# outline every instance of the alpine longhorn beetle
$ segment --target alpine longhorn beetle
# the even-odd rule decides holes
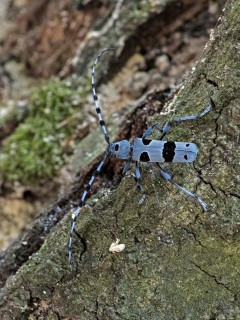
[[[213,102],[212,100],[200,114],[175,118],[172,120],[166,122],[161,129],[158,124],[151,125],[143,134],[142,138],[135,138],[132,142],[125,140],[114,142],[110,142],[109,136],[104,122],[102,118],[95,86],[95,69],[98,62],[103,53],[114,49],[109,48],[101,51],[97,56],[93,64],[91,81],[92,85],[92,93],[98,120],[103,132],[108,146],[103,159],[99,164],[89,181],[87,186],[84,191],[78,206],[73,215],[68,244],[68,255],[70,270],[72,270],[72,245],[73,235],[75,231],[75,225],[81,209],[84,205],[86,196],[90,190],[95,178],[100,172],[103,166],[111,156],[127,161],[123,170],[124,174],[130,167],[130,163],[135,161],[135,179],[139,188],[143,195],[138,204],[141,204],[145,198],[145,194],[143,186],[140,183],[141,176],[139,162],[149,162],[154,163],[159,167],[160,173],[165,179],[173,184],[184,193],[197,201],[202,207],[205,212],[206,210],[206,204],[196,195],[174,182],[170,174],[166,171],[162,169],[159,163],[169,162],[180,163],[186,163],[195,161],[198,153],[198,148],[194,143],[184,142],[178,142],[162,141],[163,138],[175,123],[185,121],[197,119],[207,114],[213,108]],[[161,132],[158,140],[150,140],[145,138],[152,133],[154,127]]]

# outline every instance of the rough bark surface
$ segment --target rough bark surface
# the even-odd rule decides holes
[[[171,185],[161,179],[157,167],[142,165],[142,183],[147,193],[146,201],[140,206],[136,205],[140,197],[132,177],[128,175],[122,179],[117,189],[105,193],[95,204],[83,208],[77,226],[78,237],[74,240],[74,252],[78,254],[79,265],[78,270],[72,273],[68,269],[66,245],[68,239],[71,220],[70,213],[57,224],[38,251],[9,278],[0,293],[0,314],[2,319],[79,319],[83,320],[100,319],[210,319],[240,319],[240,278],[239,261],[240,257],[239,234],[240,202],[239,148],[240,98],[239,90],[240,76],[239,35],[240,5],[238,0],[227,1],[224,12],[200,60],[173,101],[165,105],[159,116],[159,112],[149,119],[149,123],[162,123],[167,119],[182,115],[195,114],[203,109],[212,98],[215,106],[214,110],[203,118],[184,124],[180,124],[167,135],[168,140],[196,142],[200,150],[198,158],[194,165],[185,165],[163,166],[174,175],[175,181],[201,197],[208,205],[207,213],[203,213],[201,209],[192,199],[188,199]],[[134,111],[158,105],[157,113],[161,108],[158,101],[166,98],[156,91],[143,100]],[[118,237],[127,247],[122,253],[114,255],[107,251],[110,245]],[[68,207],[68,198],[50,211],[61,212]],[[149,32],[141,21],[140,35]],[[91,45],[85,49],[88,56],[93,49]],[[127,131],[127,125],[121,128],[129,133],[127,138],[132,137],[132,132]],[[125,61],[124,54],[119,54],[120,60]],[[129,37],[127,43],[137,44]],[[81,56],[84,61],[84,53]]]

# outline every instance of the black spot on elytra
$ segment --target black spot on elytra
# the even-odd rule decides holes
[[[144,145],[148,145],[153,141],[151,140],[150,140],[143,138],[142,141]]]
[[[114,148],[116,152],[117,151],[119,150],[119,144],[115,144]]]
[[[188,143],[187,142],[186,147],[189,147],[190,144]]]
[[[164,145],[162,153],[163,159],[164,157],[165,162],[172,162],[174,158],[175,154],[176,145],[175,142],[166,142]]]
[[[188,160],[188,156],[186,155],[184,155],[184,159],[187,160]]]
[[[140,161],[145,162],[149,162],[150,160],[148,153],[149,152],[142,152],[140,156]]]

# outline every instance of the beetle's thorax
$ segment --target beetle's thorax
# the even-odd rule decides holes
[[[130,155],[130,142],[126,140],[121,140],[123,141],[119,141],[111,143],[109,148],[110,150],[110,154],[113,158],[114,157],[121,159],[129,159]]]

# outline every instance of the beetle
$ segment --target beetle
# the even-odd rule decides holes
[[[195,143],[185,142],[163,141],[164,137],[174,124],[186,121],[195,120],[206,115],[215,106],[211,98],[210,101],[205,109],[197,115],[193,115],[175,118],[165,123],[162,128],[157,124],[152,125],[146,130],[141,138],[136,138],[131,142],[126,140],[111,142],[107,130],[104,120],[102,119],[101,110],[99,106],[98,98],[95,87],[95,69],[98,62],[103,53],[110,50],[114,50],[111,48],[102,50],[97,56],[92,67],[92,91],[93,99],[99,123],[101,127],[108,146],[102,161],[100,162],[90,179],[83,193],[78,206],[74,212],[72,222],[68,244],[68,255],[70,270],[72,270],[72,245],[76,222],[82,208],[85,204],[85,199],[90,190],[93,183],[96,177],[100,172],[103,166],[111,156],[113,157],[128,161],[127,162],[122,173],[124,173],[130,168],[131,162],[135,162],[135,178],[138,184],[138,186],[143,195],[138,204],[142,204],[145,198],[145,192],[143,187],[140,182],[141,175],[140,170],[140,162],[146,162],[153,163],[157,165],[161,174],[165,179],[173,184],[180,190],[197,201],[205,212],[207,205],[198,196],[174,182],[171,176],[168,172],[161,168],[160,163],[170,162],[177,163],[185,163],[194,162],[198,154],[198,149]],[[154,129],[160,130],[160,135],[157,140],[145,139],[150,135]]]

